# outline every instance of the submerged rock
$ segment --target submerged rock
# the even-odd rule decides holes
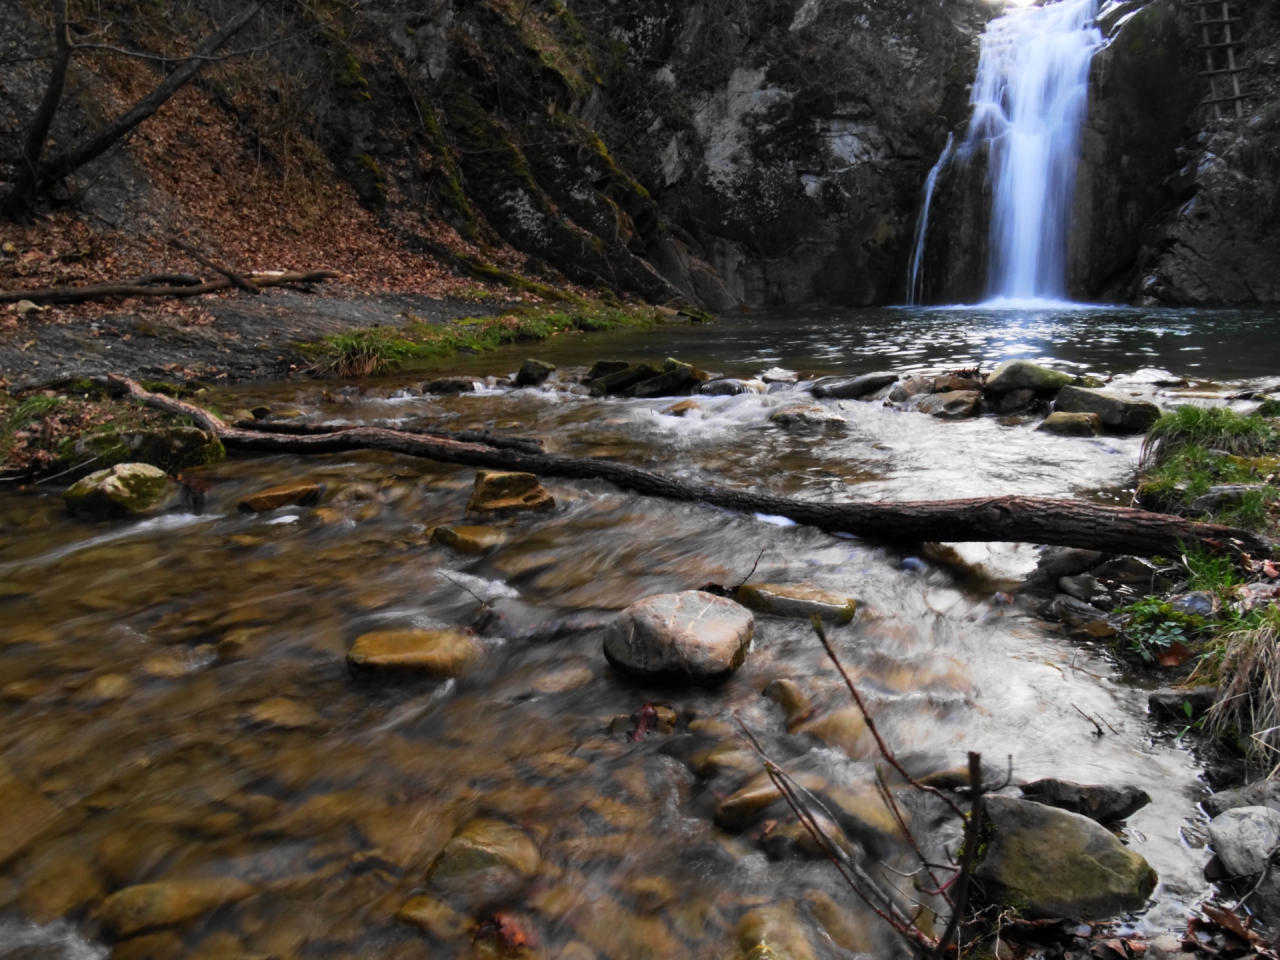
[[[792,679],[780,678],[770,681],[763,690],[763,696],[779,705],[784,711],[789,731],[807,719],[813,712],[812,701],[802,688]]]
[[[676,417],[684,417],[690,413],[703,410],[702,406],[695,400],[690,399],[682,401],[662,411],[664,415]]]
[[[811,395],[817,398],[848,399],[856,399],[869,395],[899,380],[899,374],[891,372],[876,372],[855,377],[821,381],[813,385],[810,389]]]
[[[1267,866],[1269,854],[1280,842],[1280,813],[1265,806],[1244,806],[1228,810],[1213,819],[1208,828],[1210,844],[1230,877],[1252,877],[1262,873]]]
[[[781,584],[746,584],[736,589],[734,599],[753,610],[778,616],[807,619],[816,614],[824,619],[842,623],[850,622],[856,613],[857,603],[856,599],[802,584],[789,585]]]
[[[1035,430],[1059,436],[1078,437],[1091,437],[1099,435],[1102,431],[1102,421],[1096,413],[1075,413],[1055,411],[1037,426]]]
[[[793,900],[788,900],[780,904],[758,907],[741,918],[735,931],[738,947],[737,957],[741,960],[816,960],[817,954]]]
[[[456,526],[439,526],[434,529],[431,536],[431,543],[448,547],[462,553],[477,555],[483,554],[505,542],[506,535],[504,531],[498,528],[486,526],[476,526],[458,525]]]
[[[552,509],[555,504],[554,497],[539,483],[535,474],[484,470],[477,473],[472,494],[467,505],[467,513],[490,513],[510,511]]]
[[[324,491],[324,485],[319,483],[298,482],[272,487],[247,496],[239,501],[238,508],[245,512],[265,512],[287,506],[311,506],[319,501]]]
[[[439,378],[421,383],[419,387],[424,394],[433,395],[442,395],[474,392],[479,378],[468,376],[455,376]]]
[[[422,675],[434,678],[458,677],[482,656],[483,649],[475,637],[457,630],[436,629],[432,630],[389,630],[366,633],[357,638],[347,656],[347,663],[353,672],[385,675]]]
[[[156,512],[171,502],[177,494],[179,487],[159,468],[141,463],[125,463],[92,473],[78,481],[63,494],[64,503],[71,515],[91,520],[103,520],[116,519]]]
[[[516,387],[536,386],[542,384],[556,369],[555,365],[535,359],[530,358],[525,360],[515,375],[514,382]]]
[[[128,936],[143,930],[178,924],[195,918],[227,904],[246,899],[256,894],[256,889],[248,884],[232,878],[149,883],[125,888],[107,898],[102,905],[99,914],[103,924],[117,936]]]
[[[936,393],[923,397],[916,406],[919,411],[941,419],[959,419],[974,415],[982,398],[981,392],[973,391],[952,391],[944,393]]]
[[[750,611],[731,600],[698,591],[687,591],[646,598],[626,608],[607,628],[603,645],[604,654],[612,666],[623,675],[637,680],[711,684],[725,680],[743,664],[754,632],[754,618]]]
[[[1047,368],[1026,360],[1010,360],[999,364],[986,381],[985,389],[996,394],[1016,389],[1027,389],[1040,393],[1052,392],[1068,386],[1074,378],[1067,374]]]
[[[1110,831],[1087,817],[1030,801],[993,796],[987,798],[983,809],[992,835],[974,875],[993,898],[1015,905],[1029,918],[1065,918],[1100,919],[1143,908],[1156,883],[1158,876],[1143,857],[1123,846]]]
[[[934,388],[934,380],[921,376],[916,376],[895,383],[886,398],[889,402],[896,403],[905,402],[915,396],[932,393]]]
[[[505,821],[490,819],[477,819],[469,822],[451,838],[428,870],[426,876],[428,889],[469,913],[498,906],[518,895],[537,873],[541,862],[539,850],[533,841],[519,828]],[[418,904],[420,914],[424,905]]]
[[[785,427],[811,425],[842,424],[846,422],[845,418],[820,406],[809,404],[796,404],[783,407],[773,412],[769,417],[769,421]]]
[[[1149,803],[1151,798],[1145,791],[1133,786],[1086,785],[1047,777],[1022,786],[1023,798],[1082,815],[1103,823],[1125,819]]]
[[[1096,414],[1104,427],[1115,432],[1127,434],[1144,432],[1162,416],[1159,407],[1148,401],[1131,399],[1115,393],[1072,386],[1066,386],[1059,392],[1054,404],[1055,412]]]
[[[103,885],[102,878],[87,860],[77,855],[55,857],[42,863],[27,877],[22,890],[20,905],[28,918],[40,924],[45,924],[62,917],[100,896]]]

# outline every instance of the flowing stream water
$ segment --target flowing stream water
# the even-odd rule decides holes
[[[109,950],[92,912],[105,893],[142,882],[235,877],[255,894],[153,935],[176,956],[309,958],[493,956],[469,940],[439,941],[396,917],[455,828],[477,816],[514,822],[537,844],[541,859],[526,891],[505,906],[538,931],[537,956],[620,959],[733,956],[734,928],[760,906],[795,903],[789,915],[823,957],[900,955],[894,936],[845,892],[824,860],[770,858],[753,831],[725,832],[712,822],[717,802],[760,770],[733,727],[738,715],[778,759],[844,789],[852,811],[845,825],[872,870],[909,867],[911,857],[872,788],[875,758],[849,718],[848,699],[805,622],[760,615],[747,664],[724,686],[707,690],[647,688],[618,678],[601,657],[601,624],[625,605],[651,594],[740,581],[761,553],[755,581],[811,584],[860,599],[860,616],[831,635],[897,751],[918,774],[952,768],[972,749],[1024,780],[1045,776],[1142,787],[1154,798],[1122,831],[1162,877],[1149,910],[1124,922],[1146,932],[1177,927],[1204,890],[1201,768],[1176,735],[1147,719],[1143,684],[1110,659],[999,597],[1035,564],[1031,545],[965,545],[946,563],[890,547],[702,506],[645,499],[597,483],[553,482],[554,511],[499,520],[504,543],[480,556],[431,544],[431,529],[463,520],[474,470],[372,452],[326,456],[237,456],[194,472],[211,485],[203,510],[95,526],[67,518],[54,483],[0,493],[0,794],[31,815],[0,817],[0,957],[104,958]],[[487,386],[471,395],[423,398],[407,390],[423,373],[362,384],[315,382],[246,387],[204,398],[226,412],[260,402],[291,403],[312,419],[378,420],[427,417],[442,426],[542,437],[551,451],[621,460],[686,478],[826,500],[930,498],[1017,492],[1128,501],[1139,440],[1051,438],[1026,417],[946,422],[874,403],[823,401],[845,424],[786,430],[767,419],[780,405],[809,400],[802,383],[815,374],[948,369],[1022,357],[1116,378],[1115,387],[1171,403],[1209,403],[1280,368],[1274,313],[896,310],[768,314],[639,333],[555,338],[534,351],[560,368],[540,389]],[[343,657],[356,635],[380,628],[474,624],[482,604],[503,615],[482,620],[483,662],[458,680],[388,684],[352,678]],[[575,381],[593,359],[673,356],[734,377],[787,367],[765,393],[703,398],[682,418],[665,413],[676,400],[593,399]],[[320,505],[243,515],[238,498],[272,484],[305,478],[328,485]],[[773,679],[790,678],[810,692],[820,733],[789,732],[781,710],[760,692]],[[609,725],[648,702],[673,708],[677,727],[633,743]],[[477,356],[458,369],[479,375],[511,373],[526,349]],[[1155,366],[1192,379],[1187,388],[1156,387]],[[1076,709],[1103,717],[1114,730],[1099,738]]]
[[[1068,228],[1082,127],[1087,106],[1089,65],[1103,38],[1093,23],[1098,0],[1059,0],[1035,6],[1015,6],[989,23],[982,37],[979,64],[971,96],[972,114],[966,136],[957,153],[969,157],[981,143],[990,145],[986,175],[993,186],[987,292],[993,302],[1064,301]],[[952,155],[951,140],[928,177],[910,269],[909,303],[917,302],[933,184]]]

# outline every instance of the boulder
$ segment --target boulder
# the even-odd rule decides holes
[[[1159,407],[1148,401],[1131,399],[1115,393],[1067,385],[1059,392],[1054,405],[1055,412],[1096,414],[1105,428],[1114,432],[1128,434],[1144,432],[1162,416]]]
[[[70,451],[58,458],[68,469],[92,459],[101,469],[121,463],[142,463],[156,467],[169,474],[185,469],[222,460],[225,456],[225,448],[214,434],[189,426],[175,426],[143,431],[113,432],[82,436],[75,441]]]
[[[243,900],[255,894],[257,890],[248,884],[232,878],[149,883],[125,888],[107,898],[100,908],[99,919],[115,936],[126,937],[143,930],[183,923],[225,905]]]
[[[846,422],[845,418],[821,406],[810,404],[795,404],[780,408],[772,413],[769,417],[769,421],[785,427],[814,425],[841,424]]]
[[[473,491],[467,505],[467,513],[493,513],[524,510],[531,511],[551,509],[555,504],[554,497],[538,481],[536,475],[527,473],[483,470],[478,472],[475,479]]]
[[[919,411],[941,419],[959,419],[974,415],[983,395],[976,391],[952,391],[944,393],[935,393],[921,398],[916,405]]]
[[[297,482],[272,487],[247,496],[239,501],[238,508],[245,512],[265,512],[288,506],[311,506],[319,501],[324,491],[324,485],[319,483]]]
[[[956,391],[981,391],[983,385],[980,380],[960,376],[953,374],[947,374],[934,379],[932,393],[944,393]]]
[[[1002,415],[1010,415],[1026,411],[1033,407],[1036,401],[1036,394],[1034,390],[1022,388],[1007,391],[1000,395],[996,408],[996,412]]]
[[[64,502],[71,515],[91,520],[117,519],[156,512],[170,503],[178,495],[179,488],[160,468],[140,463],[123,463],[92,473],[78,481],[62,494]]]
[[[484,649],[472,635],[453,629],[376,630],[358,637],[347,655],[348,666],[355,673],[386,675],[416,675],[438,678],[459,676],[481,657]]]
[[[748,393],[765,393],[766,386],[763,381],[755,380],[727,379],[718,379],[705,382],[700,385],[698,391],[701,395],[716,396],[730,396]]]
[[[729,599],[698,591],[686,591],[646,598],[626,608],[606,629],[603,647],[606,658],[619,673],[636,680],[710,684],[725,680],[742,665],[754,633],[754,618],[749,610]]]
[[[515,386],[520,387],[537,386],[544,382],[556,369],[555,365],[535,359],[529,358],[523,362],[514,379]]]
[[[1037,426],[1035,430],[1059,436],[1076,437],[1091,437],[1099,435],[1102,431],[1102,421],[1096,413],[1075,413],[1055,411]]]
[[[778,616],[808,619],[814,615],[839,623],[847,623],[853,619],[857,606],[856,599],[802,584],[791,585],[775,584],[746,584],[735,590],[734,599],[753,610]]]
[[[627,367],[612,373],[602,375],[592,381],[591,396],[615,395],[619,394],[640,383],[658,376],[664,371],[650,363],[643,363],[633,367]]]
[[[448,547],[462,553],[477,555],[483,554],[500,545],[505,541],[506,535],[504,531],[495,527],[483,526],[454,525],[436,527],[431,534],[431,543]]]
[[[820,381],[810,388],[811,395],[817,398],[848,399],[857,399],[873,393],[899,380],[899,375],[891,372],[877,372],[854,377]]]
[[[991,898],[1017,906],[1027,918],[1059,918],[1100,919],[1143,908],[1156,883],[1158,876],[1143,857],[1123,846],[1109,830],[1087,817],[1031,801],[993,796],[987,798],[983,809],[991,837],[974,875]]]
[[[433,395],[442,395],[474,392],[479,378],[468,376],[456,376],[439,378],[424,382],[418,386],[424,394]]]
[[[467,914],[494,908],[517,896],[537,874],[541,861],[538,847],[522,830],[504,821],[491,819],[475,819],[463,826],[448,842],[427,871],[426,877],[429,893],[448,901]]]
[[[1001,393],[1017,389],[1028,389],[1038,393],[1046,393],[1058,390],[1070,384],[1074,378],[1070,375],[1044,367],[1027,360],[1009,360],[998,365],[986,381],[985,388],[988,392]]]
[[[583,382],[591,383],[603,377],[627,370],[630,366],[629,362],[618,360],[599,360],[592,366]]]
[[[1202,801],[1202,807],[1211,818],[1215,818],[1229,810],[1244,807],[1261,806],[1280,812],[1280,780],[1264,779],[1240,788],[1218,792]]]
[[[1244,806],[1227,810],[1213,819],[1208,828],[1210,845],[1230,877],[1253,877],[1263,872],[1267,865],[1269,853],[1280,843],[1280,812],[1265,806]]]
[[[916,376],[895,383],[887,396],[887,400],[894,403],[904,402],[915,396],[934,392],[933,379],[921,376]]]
[[[1138,787],[1083,784],[1052,778],[1046,778],[1022,785],[1023,798],[1080,814],[1102,823],[1123,820],[1150,802],[1150,796]]]
[[[624,396],[644,399],[686,395],[695,391],[701,384],[709,379],[709,375],[704,371],[673,359],[667,359],[662,372],[622,391]]]

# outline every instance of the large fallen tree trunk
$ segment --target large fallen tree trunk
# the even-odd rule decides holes
[[[100,284],[81,287],[64,287],[18,290],[0,293],[0,303],[19,302],[25,300],[35,303],[73,304],[119,298],[158,297],[171,297],[182,298],[202,295],[233,287],[232,281],[225,277],[197,284],[145,285],[140,283]],[[310,284],[340,277],[340,273],[328,269],[301,273],[250,274],[247,278],[260,293],[260,288],[290,284]]]
[[[504,449],[376,427],[357,427],[327,434],[285,435],[232,427],[202,408],[164,395],[151,393],[132,380],[117,376],[111,378],[133,397],[153,407],[191,418],[197,425],[216,434],[228,448],[258,452],[316,454],[372,449],[481,468],[529,472],[539,476],[603,481],[643,495],[684,502],[699,502],[731,510],[780,516],[825,530],[892,542],[954,541],[1009,541],[1059,545],[1138,555],[1174,555],[1194,543],[1270,556],[1272,544],[1250,532],[1152,512],[1075,500],[1015,496],[929,501],[832,503],[814,502],[682,481],[621,463]]]

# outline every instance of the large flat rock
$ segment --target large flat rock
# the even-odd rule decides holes
[[[646,598],[626,608],[605,632],[604,655],[618,672],[632,679],[697,684],[713,684],[724,680],[741,666],[754,633],[754,617],[750,611],[732,600],[699,591],[687,591]]]

